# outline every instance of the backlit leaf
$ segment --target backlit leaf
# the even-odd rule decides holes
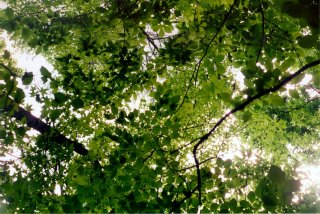
[[[281,171],[283,170],[277,166],[273,165],[271,165],[271,166],[268,173],[268,177],[274,184],[281,185],[285,182],[286,178],[286,176],[285,172]]]

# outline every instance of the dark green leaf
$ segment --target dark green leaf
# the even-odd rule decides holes
[[[14,10],[12,8],[8,7],[4,10],[6,16],[7,16],[8,19],[12,19],[14,15]]]
[[[318,35],[308,35],[301,37],[298,41],[300,46],[307,49],[315,47],[317,47],[317,42],[319,38]]]
[[[62,112],[61,110],[57,109],[53,110],[52,110],[50,114],[50,117],[51,121],[56,121],[54,120],[58,119]]]
[[[25,98],[25,94],[22,89],[18,88],[15,93],[14,97],[14,101],[17,103],[21,103],[24,98]]]
[[[249,121],[251,119],[252,113],[249,111],[245,111],[242,117],[242,118],[244,121],[245,122]]]
[[[60,92],[58,92],[54,94],[54,101],[59,105],[60,105],[64,104],[67,100],[67,96],[64,94]]]
[[[25,72],[23,76],[22,77],[22,82],[24,85],[28,85],[32,82],[33,78],[33,73],[31,72]]]
[[[78,97],[76,98],[71,101],[71,105],[76,109],[78,109],[84,107],[84,103],[81,98]]]
[[[255,198],[255,193],[252,191],[250,191],[247,196],[247,198],[248,198],[250,202],[254,202],[256,197]]]
[[[42,77],[42,79],[44,83],[47,82],[48,77],[50,80],[52,78],[51,75],[51,74],[45,67],[41,66],[40,70]]]
[[[26,132],[26,128],[24,127],[18,127],[16,130],[16,134],[19,136],[24,136]]]
[[[0,80],[5,80],[3,81],[8,82],[9,81],[11,76],[10,74],[11,73],[6,70],[2,68],[0,68]]]
[[[0,129],[0,139],[5,139],[6,137],[6,131],[4,129]]]

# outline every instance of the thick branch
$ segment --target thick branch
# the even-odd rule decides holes
[[[72,145],[75,152],[81,155],[86,155],[88,154],[88,150],[80,143],[76,141],[71,140],[67,138],[58,131],[38,118],[33,115],[28,111],[21,107],[20,107],[15,111],[13,115],[14,118],[20,121],[24,118],[26,118],[27,125],[28,127],[36,130],[42,134],[50,133],[54,133],[52,140],[60,144],[67,144]]]
[[[198,184],[197,186],[199,194],[199,204],[201,204],[201,180],[200,167],[200,163],[197,157],[197,151],[200,145],[204,143],[213,133],[228,117],[241,110],[242,110],[251,103],[265,95],[269,94],[269,93],[278,91],[280,88],[289,82],[294,78],[296,77],[304,71],[319,64],[320,64],[320,60],[316,60],[316,61],[310,63],[304,66],[297,71],[291,75],[285,78],[277,85],[268,89],[264,90],[252,97],[250,97],[244,102],[235,108],[230,111],[221,118],[208,133],[202,136],[197,144],[195,144],[193,151],[194,159],[197,171]]]

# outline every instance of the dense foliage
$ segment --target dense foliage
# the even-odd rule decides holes
[[[7,0],[7,8],[0,11],[0,27],[24,49],[45,56],[54,67],[54,73],[43,66],[40,70],[42,85],[32,81],[37,72],[21,72],[3,44],[0,62],[1,155],[5,156],[15,150],[22,151],[17,160],[1,162],[1,200],[5,200],[1,207],[4,211],[13,212],[192,212],[305,212],[315,212],[319,204],[313,203],[318,199],[298,193],[301,184],[294,169],[302,164],[319,164],[320,147],[319,142],[319,88],[320,84],[319,65],[319,2],[314,0],[197,0],[113,0],[107,1],[81,0]],[[31,107],[24,104],[25,87],[42,107],[41,117],[31,115]],[[299,84],[306,74],[313,76],[307,85]],[[292,203],[293,197],[299,197],[299,202]]]

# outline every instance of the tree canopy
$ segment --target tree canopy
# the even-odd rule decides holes
[[[6,0],[7,8],[0,10],[0,28],[23,49],[45,56],[54,68],[53,72],[42,66],[40,71],[24,72],[18,67],[3,43],[0,64],[0,137],[1,157],[17,150],[21,153],[15,161],[1,161],[1,210],[9,212],[223,212],[316,212],[320,205],[317,197],[299,192],[301,183],[295,169],[302,164],[319,164],[320,148],[320,122],[319,27],[319,1],[311,0],[196,0],[112,0],[108,1],[88,0],[83,1],[55,0]],[[25,104],[26,93],[42,106],[41,117],[31,114],[32,107]],[[42,84],[34,83],[33,76],[41,73]],[[306,84],[300,84],[306,76],[311,80]],[[299,202],[292,202],[295,196]]]

